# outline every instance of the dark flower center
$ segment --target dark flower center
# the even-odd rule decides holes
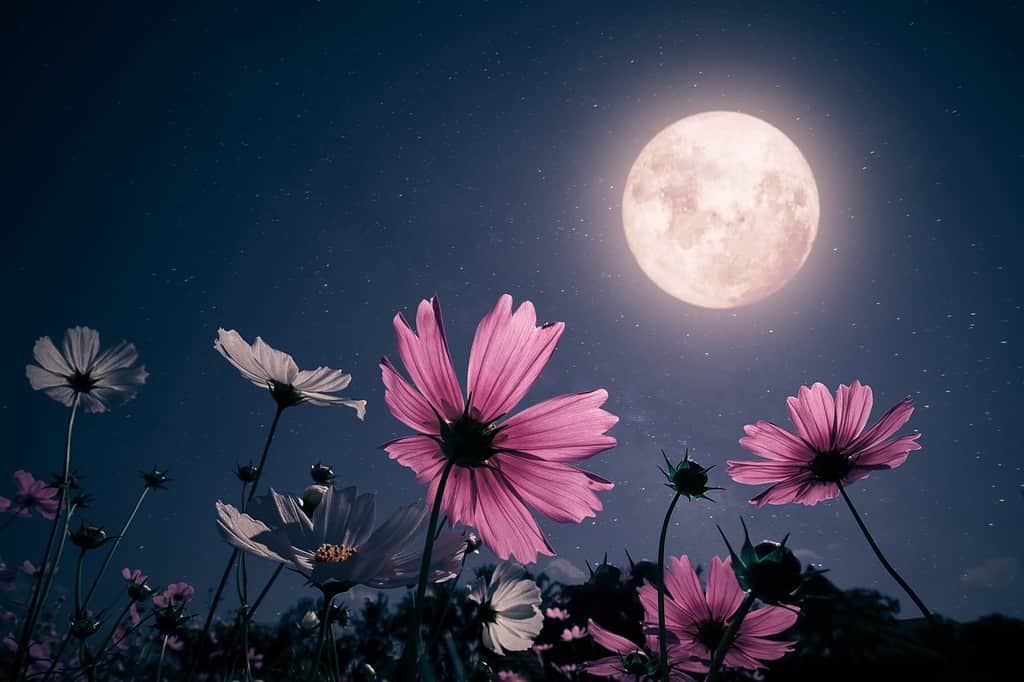
[[[84,374],[76,370],[68,379],[69,384],[77,393],[88,393],[95,387],[97,380],[87,373]]]
[[[724,637],[726,630],[726,625],[724,622],[715,620],[702,621],[698,626],[697,639],[711,651],[714,652]]]
[[[340,563],[346,560],[357,553],[357,548],[344,545],[322,544],[315,552],[312,559],[317,562]]]
[[[622,659],[622,672],[626,674],[639,677],[648,675],[651,672],[650,659],[646,654],[640,651],[636,651],[629,654]]]
[[[447,458],[457,466],[468,467],[481,467],[495,453],[492,442],[497,432],[494,424],[483,424],[473,419],[465,413],[452,422],[440,420],[440,427],[441,447]]]
[[[480,606],[479,615],[482,622],[488,624],[496,622],[497,617],[497,613],[489,601],[484,603]]]
[[[835,450],[819,452],[809,465],[811,471],[819,480],[830,482],[841,482],[849,472],[852,466],[848,456]]]
[[[282,409],[283,408],[297,405],[302,402],[304,398],[300,392],[291,385],[268,381],[269,386],[272,396]]]

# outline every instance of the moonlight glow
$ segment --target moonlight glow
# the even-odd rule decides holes
[[[799,271],[808,256],[817,233],[819,200],[816,184],[809,165],[795,144],[782,132],[760,119],[734,112],[714,111],[687,117],[662,130],[644,148],[630,170],[623,194],[623,219],[628,243],[641,268],[659,287],[680,300],[708,308],[730,308],[755,302],[778,290]]]

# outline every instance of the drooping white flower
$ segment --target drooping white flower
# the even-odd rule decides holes
[[[40,337],[36,342],[32,352],[38,365],[26,365],[26,375],[33,389],[40,390],[53,399],[71,407],[77,394],[83,410],[92,413],[102,413],[135,397],[139,386],[143,384],[148,376],[143,366],[134,366],[139,357],[133,344],[122,341],[100,353],[99,332],[87,327],[68,328],[63,339],[63,352],[59,351],[49,337]]]
[[[428,525],[429,511],[415,503],[401,508],[374,531],[375,495],[368,493],[358,496],[355,487],[340,489],[328,487],[311,517],[305,512],[300,498],[274,492],[253,499],[246,514],[228,504],[216,502],[219,530],[230,544],[251,554],[278,562],[299,573],[327,594],[335,595],[359,585],[385,589],[415,585],[418,579],[421,558],[422,536]],[[434,583],[450,580],[459,573],[466,544],[461,533],[446,530],[435,540],[429,577]]]
[[[534,581],[526,577],[523,566],[507,559],[497,565],[489,581],[479,580],[470,591],[468,598],[480,604],[483,622],[482,641],[485,646],[499,655],[504,655],[506,651],[523,651],[529,649],[543,626],[543,615],[540,610],[541,591]]]
[[[299,370],[292,356],[269,346],[259,336],[251,346],[237,331],[220,329],[213,347],[253,384],[269,389],[274,398],[282,408],[304,403],[320,406],[344,405],[355,409],[358,419],[364,420],[366,401],[346,399],[334,394],[346,388],[351,381],[351,376],[341,371],[322,366],[312,370]]]

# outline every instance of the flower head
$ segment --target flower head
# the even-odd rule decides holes
[[[731,619],[741,605],[745,596],[730,566],[730,558],[724,562],[716,556],[712,560],[706,591],[702,589],[698,578],[686,555],[677,558],[671,557],[664,576],[666,585],[665,614],[667,633],[675,646],[700,660],[704,671],[723,637]],[[724,659],[725,666],[753,669],[763,667],[764,662],[779,659],[792,649],[792,642],[778,641],[767,638],[784,632],[796,622],[798,609],[794,607],[765,606],[747,614],[740,625]],[[640,588],[639,594],[645,613],[645,633],[657,634],[658,608],[657,589],[648,583]]]
[[[458,522],[475,527],[484,543],[503,559],[513,556],[524,562],[535,562],[537,554],[555,554],[527,507],[531,507],[555,521],[577,523],[603,509],[594,491],[611,490],[612,483],[571,465],[615,446],[616,440],[604,434],[618,419],[601,408],[608,396],[605,390],[558,396],[506,417],[529,390],[548,361],[565,327],[561,322],[537,326],[534,306],[527,300],[513,313],[511,296],[503,295],[479,324],[470,353],[466,400],[455,376],[437,298],[419,303],[415,332],[400,313],[393,318],[401,359],[416,388],[409,384],[386,357],[380,362],[387,405],[395,417],[420,434],[397,439],[382,446],[391,458],[415,471],[419,483],[429,483],[428,502],[433,502],[445,466],[452,465],[441,505],[452,524]]]
[[[554,620],[561,621],[568,620],[570,616],[569,612],[563,609],[555,607],[556,608],[547,608],[544,613],[547,618]]]
[[[543,615],[540,610],[541,591],[534,581],[526,577],[524,567],[512,561],[502,561],[495,568],[489,580],[484,580],[482,576],[471,589],[468,598],[478,604],[482,628],[482,639],[485,646],[499,655],[504,655],[506,651],[524,651],[530,648],[543,626]]]
[[[83,408],[90,413],[104,413],[112,407],[131,400],[148,376],[143,366],[134,366],[139,357],[134,345],[123,341],[100,353],[99,333],[87,327],[75,327],[67,330],[63,343],[63,352],[59,351],[49,337],[41,337],[36,341],[33,352],[38,365],[26,365],[26,374],[33,389],[43,391],[50,397],[67,406],[71,406],[77,394]]]
[[[132,602],[140,602],[152,596],[154,591],[152,587],[147,583],[148,577],[142,573],[139,569],[132,570],[126,567],[121,570],[122,577],[128,582],[127,591]]]
[[[713,467],[704,468],[689,458],[687,449],[682,460],[678,465],[672,465],[663,449],[662,453],[667,469],[661,470],[667,481],[666,485],[679,494],[685,496],[689,499],[701,498],[711,500],[705,494],[712,490],[720,490],[723,488],[708,487],[708,473]]]
[[[90,614],[80,614],[71,618],[70,625],[70,634],[77,639],[84,640],[96,633],[103,625],[102,621],[94,617]]]
[[[154,467],[150,471],[141,473],[147,488],[159,488],[163,489],[170,480],[167,471]]]
[[[58,490],[35,478],[28,472],[23,470],[16,470],[13,476],[18,488],[13,500],[0,497],[0,512],[8,512],[22,518],[31,517],[31,510],[35,509],[43,517],[50,520],[54,519],[58,510],[58,502],[56,498],[58,494]]]
[[[310,471],[311,477],[315,484],[327,485],[332,483],[335,479],[335,475],[331,466],[319,462],[311,466]]]
[[[194,587],[187,583],[183,582],[177,582],[167,586],[162,594],[153,597],[153,602],[156,607],[161,608],[175,608],[180,609],[194,598],[195,592]]]
[[[815,569],[802,572],[801,562],[786,545],[788,535],[780,542],[769,540],[762,541],[755,546],[751,542],[745,522],[741,519],[745,537],[739,555],[735,552],[719,527],[719,531],[730,553],[732,567],[742,590],[750,592],[763,601],[773,604],[795,603],[797,590],[806,580],[823,572]]]
[[[218,502],[216,506],[220,531],[229,543],[246,552],[278,562],[303,575],[326,594],[338,594],[358,585],[386,589],[416,584],[421,555],[413,543],[426,529],[430,513],[417,503],[400,508],[374,531],[375,498],[373,494],[358,495],[355,488],[338,489],[328,487],[312,515],[307,515],[300,499],[271,490],[269,494],[254,499],[245,514],[231,505]],[[464,550],[464,541],[460,533],[444,532],[435,541],[430,574],[432,581],[440,582],[454,578],[459,571]]]
[[[104,528],[81,523],[78,529],[70,533],[70,537],[73,544],[83,550],[92,550],[100,547],[109,541],[114,539],[107,534]]]
[[[272,396],[281,408],[307,403],[317,406],[345,405],[354,409],[360,421],[364,418],[366,401],[346,399],[333,394],[346,388],[351,381],[351,375],[326,367],[318,367],[313,370],[299,370],[292,356],[269,346],[259,336],[251,346],[236,331],[220,329],[213,347],[238,370],[244,377],[257,386],[268,388]]]
[[[865,430],[873,402],[871,388],[855,380],[851,385],[840,385],[834,399],[826,385],[817,382],[811,387],[801,386],[797,396],[787,398],[790,417],[797,432],[791,432],[770,422],[762,421],[743,427],[747,435],[739,441],[742,446],[765,461],[728,461],[728,473],[736,482],[751,484],[773,484],[749,501],[755,505],[796,503],[810,505],[839,496],[839,484],[847,484],[868,477],[872,471],[896,468],[905,462],[910,452],[921,448],[916,441],[921,434],[894,435],[909,419],[914,410],[912,400],[909,396],[895,405],[875,424]]]
[[[244,483],[253,483],[258,479],[259,469],[260,468],[250,463],[245,465],[238,465],[236,469],[236,475],[239,480]]]
[[[622,636],[605,629],[590,619],[587,628],[596,644],[612,652],[613,656],[605,657],[586,664],[586,671],[592,675],[625,682],[658,680],[660,676],[658,661],[658,640],[656,635],[647,635],[645,645],[639,645]],[[684,672],[705,672],[708,667],[692,659],[682,647],[673,646],[668,649],[669,679],[673,682],[693,682],[694,678]]]
[[[589,633],[586,628],[582,628],[577,625],[575,625],[570,628],[564,629],[560,636],[561,640],[567,642],[583,639],[589,636]]]

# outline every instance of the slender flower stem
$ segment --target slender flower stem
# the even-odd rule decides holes
[[[907,594],[923,614],[932,624],[936,623],[935,617],[915,592],[888,561],[883,554],[870,533],[842,483],[838,482],[838,487],[856,522],[881,564]]]
[[[419,650],[421,634],[420,629],[422,621],[426,588],[432,552],[438,521],[439,513],[447,481],[450,475],[454,462],[449,459],[445,465],[436,491],[428,526],[425,544],[421,560],[414,610],[414,616],[410,626],[409,639],[407,645],[409,670],[419,671]]]
[[[280,575],[284,568],[284,564],[279,564],[249,609],[247,616],[251,619],[258,608],[270,590],[273,585]]]
[[[64,507],[68,497],[70,470],[71,442],[74,423],[81,395],[76,391],[71,407],[67,425],[63,477],[59,487],[57,512],[54,518],[42,560],[37,575],[29,608],[27,612],[23,631],[19,642],[14,669],[16,679],[23,679],[24,672],[22,669],[26,664],[31,637],[38,615],[42,608],[41,589],[50,561],[50,556],[62,512],[66,511]],[[55,572],[57,568],[55,561],[50,571]]]
[[[455,592],[466,562],[467,557],[464,553],[459,571],[454,580],[450,581],[451,587],[446,596],[445,604],[436,621],[433,630],[434,634],[428,644],[428,649],[433,650],[436,646],[441,635],[444,621],[451,609],[453,602],[452,598]]]
[[[86,550],[84,547],[80,549],[76,565],[74,592],[74,613],[76,618],[81,615],[85,615],[82,610],[82,605],[81,594],[82,590],[81,579],[82,571]]]
[[[676,491],[664,518],[661,530],[658,549],[658,630],[659,652],[659,668],[661,680],[668,682],[669,678],[669,667],[668,660],[665,618],[665,594],[666,590],[665,581],[665,545],[670,519],[682,493]]]
[[[321,626],[315,655],[311,662],[309,682],[314,682],[316,679],[328,629],[332,627],[329,621],[330,615],[330,608],[333,597],[329,597],[324,593],[324,602],[323,611],[321,617]]]
[[[243,552],[239,557],[236,573],[240,604],[240,625],[242,632],[242,652],[245,669],[245,682],[250,682],[252,678],[251,666],[248,655],[249,645],[249,614],[246,556]],[[241,496],[241,512],[246,513],[248,501],[246,494],[246,483],[243,481]]]
[[[732,644],[743,621],[750,610],[755,600],[754,592],[747,592],[737,611],[733,614],[726,630],[714,653],[706,680],[706,682],[715,682],[718,677],[719,671],[728,650]]]
[[[130,611],[133,602],[130,598],[128,603],[113,622],[107,635],[97,650],[97,656],[100,660],[105,656],[107,648],[114,636],[117,629],[128,615]]]
[[[68,532],[73,515],[77,509],[77,505],[72,504],[65,516],[60,539],[55,556],[52,563],[54,567],[60,564],[69,533]],[[41,594],[38,605],[37,620],[45,604],[54,580],[56,571],[54,570],[47,575]],[[44,569],[41,567],[38,570],[40,574]],[[30,639],[34,632],[35,625],[33,631],[30,635]]]
[[[162,678],[164,660],[167,646],[167,643],[169,635],[164,635],[163,638],[160,655],[158,663],[157,670],[156,682],[161,682]]]
[[[231,572],[241,551],[236,548],[233,550],[211,602],[209,610],[197,643],[190,667],[190,671],[186,679],[190,681],[194,679],[197,664],[205,646],[206,639],[216,610]],[[249,503],[255,495],[280,418],[285,407],[278,405],[268,434],[254,479],[247,498],[243,498]]]
[[[83,607],[87,608],[90,601],[101,579],[140,508],[143,501],[150,490],[150,486],[146,485],[138,498],[136,503],[132,511],[114,541],[92,583],[84,601]]]

